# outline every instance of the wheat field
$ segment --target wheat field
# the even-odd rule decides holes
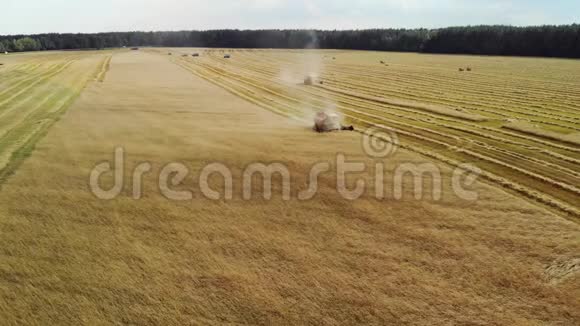
[[[580,261],[578,120],[580,116],[580,62],[571,60],[454,56],[323,50],[174,49],[146,48],[136,51],[123,50],[18,54],[0,57],[0,147],[0,318],[4,324],[136,324],[140,325],[275,324],[337,325],[344,324],[576,325],[580,320]],[[387,175],[402,164],[434,163],[440,168],[445,186],[440,200],[413,200],[413,180],[405,180],[403,199],[375,199],[372,168],[346,179],[350,187],[361,178],[371,187],[358,199],[350,202],[336,193],[338,178],[331,173],[320,177],[318,193],[310,200],[283,200],[279,183],[274,183],[273,198],[244,200],[240,183],[245,167],[255,162],[287,164],[292,176],[292,197],[307,186],[311,166],[328,161],[335,173],[337,152],[371,167],[377,163],[361,146],[363,135],[356,132],[314,133],[311,118],[317,110],[334,110],[361,131],[370,126],[397,131],[401,148],[387,160]],[[96,199],[89,184],[89,174],[98,163],[111,162],[116,147],[125,150],[122,194],[111,200]],[[196,178],[205,165],[216,162],[230,166],[235,183],[232,200],[211,200],[203,196]],[[482,169],[482,177],[470,187],[480,195],[477,201],[461,200],[448,186],[457,164],[471,162]],[[190,175],[174,188],[192,191],[190,200],[172,201],[159,190],[159,172],[175,161],[188,167]],[[146,161],[152,170],[143,177],[143,197],[133,200],[133,170]],[[210,187],[223,193],[225,187],[222,179],[210,178]],[[316,83],[304,86],[304,77],[312,75]],[[114,178],[104,178],[103,187],[111,185]],[[257,194],[264,189],[259,184],[251,185]]]
[[[24,157],[28,155],[38,140],[61,115],[66,108],[72,103],[84,88],[87,82],[96,76],[98,79],[103,73],[104,67],[103,58],[107,55],[89,53],[56,53],[49,55],[41,55],[31,54],[19,56],[15,62],[7,61],[4,69],[0,70],[0,183],[15,170]]]
[[[475,162],[483,169],[488,180],[577,219],[580,215],[577,204],[580,193],[580,175],[578,171],[580,136],[580,67],[576,61],[570,60],[507,59],[458,56],[433,56],[414,54],[394,54],[329,51],[314,51],[208,50],[201,58],[181,57],[177,62],[194,73],[251,100],[261,106],[281,114],[303,116],[307,110],[320,110],[331,106],[344,114],[350,122],[361,127],[372,125],[386,125],[400,134],[407,148],[453,165],[466,161]],[[321,82],[315,87],[303,87],[303,77],[315,74]],[[223,59],[224,53],[234,53],[235,59]],[[458,66],[471,70],[460,72]]]

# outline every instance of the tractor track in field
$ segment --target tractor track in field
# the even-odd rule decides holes
[[[112,55],[108,55],[103,61],[100,66],[96,76],[95,80],[99,82],[104,82],[106,75],[110,68],[110,64],[112,59]]]

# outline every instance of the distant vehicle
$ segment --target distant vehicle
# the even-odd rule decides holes
[[[318,112],[314,119],[314,130],[318,132],[328,132],[341,130],[348,131],[354,131],[354,126],[342,126],[340,120],[342,119],[335,113]]]

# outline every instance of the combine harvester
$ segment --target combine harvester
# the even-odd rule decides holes
[[[321,133],[324,132],[338,131],[341,130],[354,131],[354,126],[345,126],[341,125],[340,120],[341,120],[338,114],[334,113],[318,112],[315,117],[314,122],[314,130]]]

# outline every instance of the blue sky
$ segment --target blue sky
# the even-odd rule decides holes
[[[348,0],[242,0],[235,1],[221,0],[25,0],[1,0],[0,35],[52,32],[92,32],[146,30],[177,30],[231,28],[249,29],[270,28],[305,28],[338,29],[396,27],[435,27],[486,24],[535,25],[580,23],[580,0],[554,0],[550,1],[528,0]]]

